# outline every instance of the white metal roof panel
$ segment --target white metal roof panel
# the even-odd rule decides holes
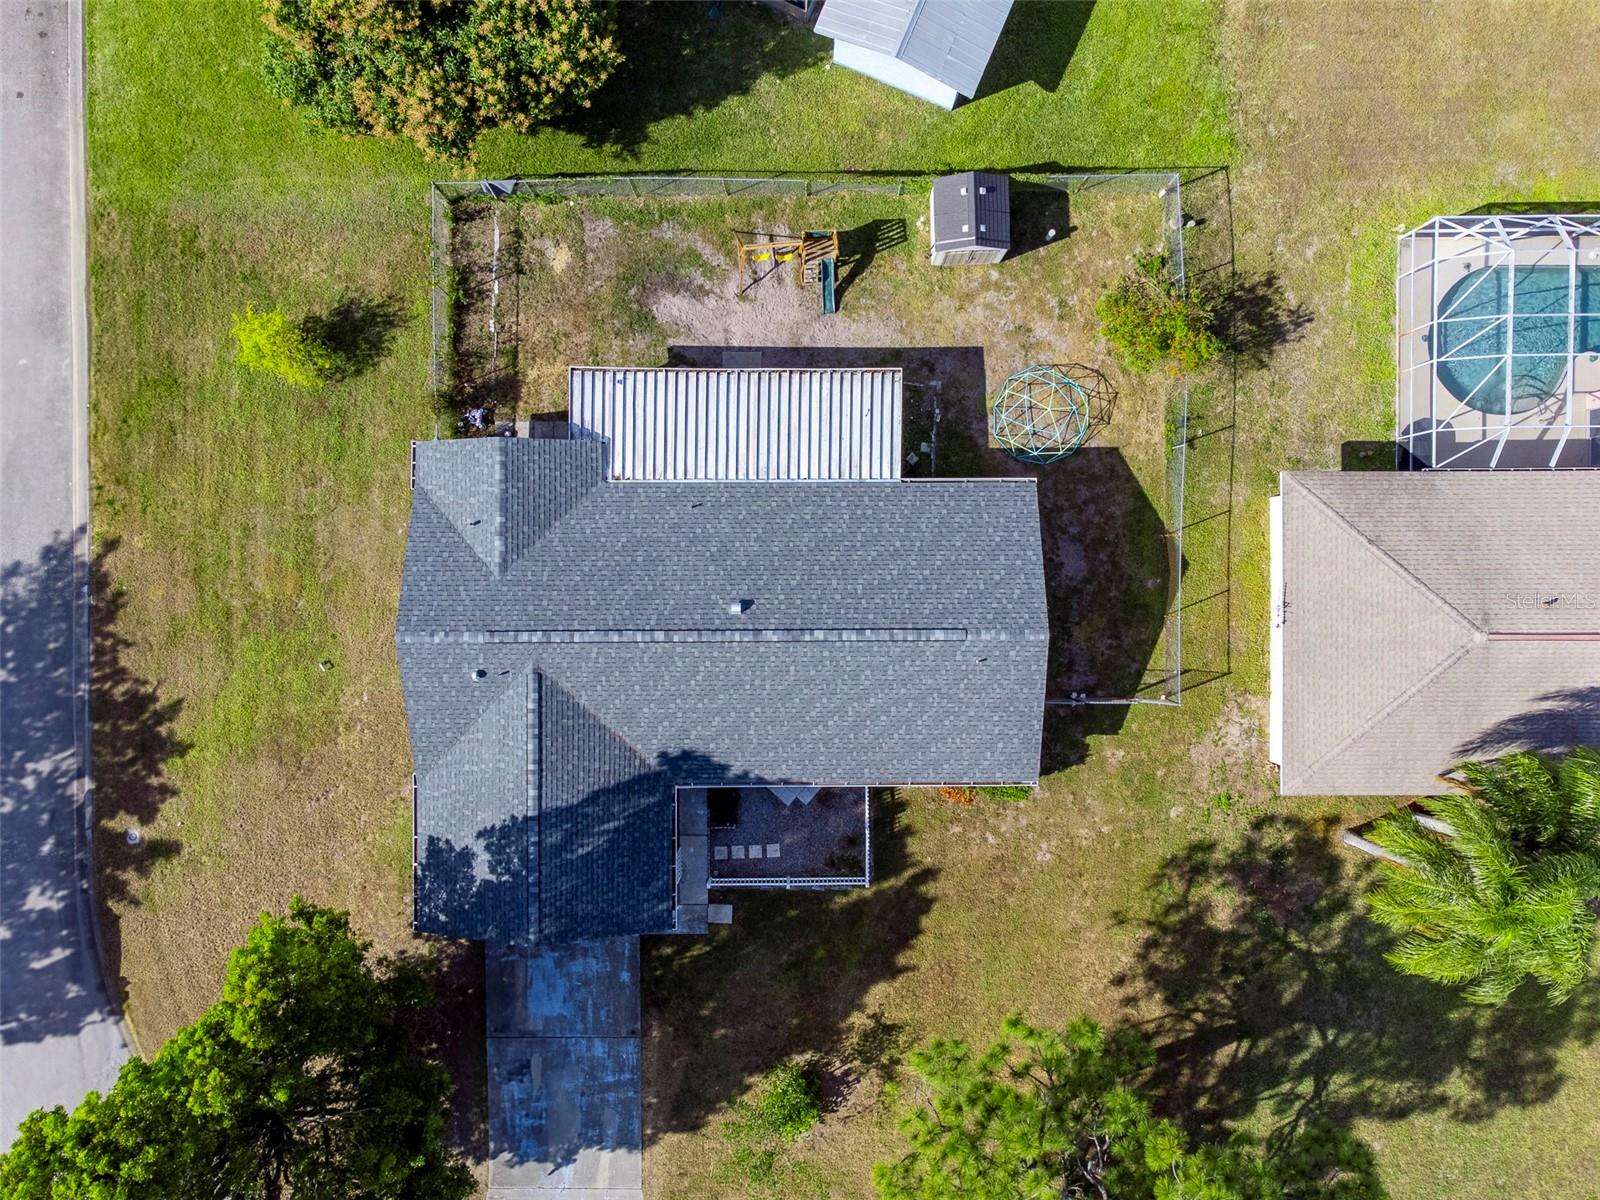
[[[569,415],[572,437],[608,441],[610,478],[634,480],[882,480],[899,478],[903,377],[899,368],[851,369],[753,369],[623,368],[576,366],[569,369]]]
[[[892,55],[897,53],[919,6],[918,0],[826,0],[814,28],[817,34]]]
[[[976,95],[985,69],[1009,15],[1013,0],[827,0],[815,27],[818,34],[885,53],[968,96]]]

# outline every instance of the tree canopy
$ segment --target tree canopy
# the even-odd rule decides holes
[[[470,1173],[443,1145],[449,1085],[445,1072],[415,1050],[416,1020],[432,998],[427,970],[410,962],[371,958],[368,943],[353,936],[347,915],[294,900],[286,920],[265,913],[229,962],[221,1000],[147,1062],[136,1058],[125,1065],[109,1094],[91,1093],[71,1115],[60,1107],[30,1113],[0,1164],[0,1193],[10,1200],[127,1200],[156,1196],[172,1200],[260,1197],[264,1200],[461,1200],[474,1190]]]
[[[1483,1004],[1501,1004],[1530,976],[1545,986],[1552,1002],[1564,1002],[1593,972],[1600,903],[1600,752],[1584,749],[1551,763],[1527,752],[1459,768],[1459,793],[1420,802],[1450,833],[1427,828],[1411,811],[1399,811],[1379,821],[1370,839],[1405,862],[1386,866],[1383,879],[1368,897],[1373,919],[1405,935],[1388,957],[1400,970],[1464,989],[1465,998]]]
[[[926,1102],[911,1109],[901,1123],[912,1147],[902,1159],[876,1164],[873,1178],[881,1200],[1059,1200],[1064,1197],[1127,1200],[1383,1200],[1370,1151],[1347,1135],[1328,1127],[1315,1127],[1270,1154],[1240,1136],[1223,1143],[1193,1145],[1176,1124],[1156,1116],[1133,1082],[1154,1063],[1150,1044],[1132,1029],[1109,1032],[1083,1017],[1059,1032],[1036,1028],[1014,1015],[1003,1023],[1000,1038],[980,1054],[961,1041],[935,1040],[908,1059],[926,1086]]]
[[[322,343],[291,322],[279,307],[259,312],[248,304],[243,314],[234,314],[232,332],[236,345],[236,361],[251,370],[275,375],[295,385],[308,388],[320,388],[333,371],[335,364],[333,353]]]
[[[615,41],[615,3],[601,0],[407,0],[264,0],[263,19],[271,34],[264,49],[264,68],[269,91],[303,109],[314,123],[333,130],[409,138],[433,157],[468,158],[479,132],[501,125],[524,131],[564,110],[584,106],[622,60]]]

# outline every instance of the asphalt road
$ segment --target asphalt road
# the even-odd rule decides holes
[[[10,1144],[20,1119],[39,1105],[76,1106],[87,1090],[108,1088],[129,1051],[122,1026],[102,979],[90,899],[85,815],[89,807],[87,579],[87,313],[84,290],[83,33],[81,0],[0,0],[0,505],[0,1149]]]

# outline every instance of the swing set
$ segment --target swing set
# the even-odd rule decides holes
[[[747,273],[751,284],[790,262],[795,264],[798,280],[802,285],[816,283],[821,285],[823,313],[834,313],[837,309],[835,290],[839,244],[837,230],[807,231],[797,237],[771,236],[750,240],[736,232],[740,278],[745,280]]]

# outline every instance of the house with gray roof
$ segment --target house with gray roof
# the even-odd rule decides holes
[[[814,31],[834,40],[833,61],[949,110],[963,97],[974,97],[1012,7],[1012,0],[826,0]]]
[[[772,464],[772,455],[614,453],[614,431],[686,445],[742,435],[747,423],[715,416],[657,421],[614,409],[604,432],[575,422],[569,439],[484,438],[414,445],[413,498],[396,636],[413,756],[415,924],[419,931],[489,943],[490,1196],[639,1196],[639,936],[705,932],[717,887],[866,884],[871,874],[870,787],[901,784],[1038,782],[1048,637],[1037,497],[1033,479],[904,480],[860,471],[881,453],[802,456],[803,470],[730,479],[727,463]],[[761,428],[810,424],[834,392],[798,391]],[[737,398],[772,393],[774,380],[693,380]],[[651,379],[637,389],[638,404],[664,404],[689,384]],[[855,424],[848,445],[875,429],[898,445],[898,419]],[[682,466],[627,478],[620,463],[672,462]],[[840,878],[840,846],[862,855],[857,869]],[[885,382],[863,378],[839,395]]]
[[[1365,473],[1285,472],[1271,507],[1271,751],[1285,795],[1415,795],[1441,792],[1439,776],[1464,761],[1524,750],[1551,752],[1600,743],[1600,539],[1594,527],[1600,508],[1600,473],[1590,471]]]

